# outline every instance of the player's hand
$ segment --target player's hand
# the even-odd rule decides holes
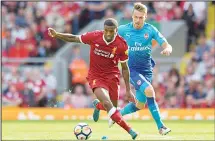
[[[54,37],[52,38],[56,37],[57,33],[53,28],[48,28],[48,32],[49,36]]]
[[[163,55],[169,56],[172,52],[172,47],[168,47],[164,49],[161,53]]]
[[[136,103],[136,98],[132,91],[131,90],[126,92],[126,97],[128,100],[129,101],[135,103]]]

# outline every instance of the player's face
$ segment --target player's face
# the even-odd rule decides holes
[[[147,14],[136,10],[134,10],[133,13],[132,17],[133,21],[134,28],[139,29],[141,29],[143,27],[145,20],[147,16]]]
[[[107,42],[111,42],[114,38],[115,35],[117,31],[117,28],[114,26],[106,26],[105,24],[104,29],[104,37]]]

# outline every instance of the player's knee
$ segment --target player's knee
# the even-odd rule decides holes
[[[104,107],[106,108],[104,109],[108,109],[107,110],[111,108],[112,107],[113,107],[112,103],[110,101],[106,100],[102,102]]]
[[[155,94],[154,89],[151,85],[147,87],[144,92],[146,93],[144,94],[148,97],[155,97]]]
[[[118,101],[112,100],[112,103],[114,107],[117,107],[118,105]]]
[[[136,106],[138,109],[143,109],[145,107],[145,103],[144,103],[137,101]]]

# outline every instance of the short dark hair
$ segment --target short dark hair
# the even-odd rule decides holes
[[[113,26],[118,27],[118,23],[115,19],[111,18],[109,18],[105,20],[104,25],[105,27],[105,25],[108,26]]]

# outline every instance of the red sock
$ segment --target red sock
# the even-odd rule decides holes
[[[129,132],[131,128],[125,121],[122,117],[122,116],[118,110],[116,110],[116,111],[111,117],[112,120],[114,121],[124,129],[128,132]]]
[[[106,109],[104,108],[102,103],[100,101],[98,104],[97,102],[96,108],[100,110],[105,110],[106,112]]]

